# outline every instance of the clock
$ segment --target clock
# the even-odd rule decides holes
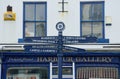
[[[63,31],[65,28],[65,24],[62,22],[58,22],[56,25],[56,29],[59,31]]]

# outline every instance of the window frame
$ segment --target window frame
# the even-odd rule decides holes
[[[47,2],[23,2],[23,38],[36,38],[35,34],[36,35],[35,33],[34,36],[26,37],[25,34],[25,23],[27,22],[31,22],[29,23],[33,22],[35,24],[34,27],[35,29],[36,27],[36,23],[41,22],[43,22],[45,24],[44,29],[45,27],[44,32],[45,30],[45,36],[47,36]],[[35,13],[34,17],[35,16],[34,20],[25,20],[25,5],[28,4],[35,4],[33,5],[40,4],[44,4],[45,6],[45,20],[41,20],[37,21],[36,18],[36,10],[34,10],[34,15]],[[36,9],[36,5],[34,8]],[[35,32],[36,34],[36,29]],[[40,35],[39,37],[41,37]],[[37,37],[38,37],[38,36],[37,35]]]
[[[86,22],[87,23],[92,23],[92,26],[91,27],[93,27],[93,23],[101,22],[102,24],[102,39],[106,38],[105,37],[105,29],[104,25],[105,21],[105,13],[104,9],[105,11],[105,6],[104,1],[87,1],[83,2],[80,2],[80,34],[81,38],[83,34],[82,31],[82,26],[83,28],[82,23]],[[87,21],[89,20],[82,20],[82,15],[83,7],[81,7],[85,4],[102,4],[103,5],[102,8],[102,17],[103,15],[102,20],[93,20]],[[94,28],[90,28],[92,29]]]

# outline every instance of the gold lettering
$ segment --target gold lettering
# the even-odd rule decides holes
[[[43,57],[38,57],[37,60],[39,62],[43,62]]]
[[[87,62],[87,60],[84,56],[81,61],[83,62]]]
[[[69,57],[68,62],[73,62],[73,61],[72,57]]]
[[[91,61],[89,62],[95,62],[95,57],[91,57]]]
[[[53,62],[52,58],[53,59],[52,57],[48,57],[48,61],[51,62],[49,61]]]
[[[112,57],[108,57],[108,62],[112,62]]]
[[[54,57],[53,60],[53,62],[57,62],[58,61],[57,57]]]
[[[77,61],[75,62],[80,62],[80,58],[78,57],[77,56],[75,60]]]
[[[101,62],[100,57],[96,57],[96,61],[94,62],[100,62],[100,60]]]
[[[43,62],[47,62],[48,61],[47,57],[44,57],[43,60]]]
[[[90,62],[91,61],[89,56],[88,58],[88,62]]]
[[[107,62],[107,58],[106,57],[102,57],[101,63],[102,62]]]
[[[103,57],[102,60],[102,62],[108,62],[106,63],[111,62],[112,62],[112,58],[110,57]]]
[[[63,57],[63,62],[74,62],[72,61],[77,62],[100,62],[103,63],[101,62],[108,63],[112,62],[113,57]],[[32,58],[25,58],[23,57],[19,58],[15,57],[17,58],[8,58],[8,62],[13,61],[11,62],[15,62],[20,61],[18,62],[30,61],[43,62],[57,62],[58,61],[58,57],[37,57],[37,59],[35,58],[36,59]]]
[[[66,62],[72,62],[72,57],[63,57],[63,61]]]
[[[63,62],[67,62],[67,57],[63,57]]]

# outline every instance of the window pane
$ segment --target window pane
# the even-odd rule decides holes
[[[81,7],[83,7],[82,16],[82,20],[91,20],[91,4],[85,4]]]
[[[17,67],[15,68],[14,66],[13,68],[9,68],[7,71],[7,79],[48,79],[48,71],[47,67]]]
[[[92,20],[102,20],[103,16],[102,14],[103,14],[102,8],[102,4],[93,4],[92,7],[92,13],[93,11],[92,16]]]
[[[37,22],[36,25],[36,37],[43,36],[45,36],[45,23],[41,22]]]
[[[81,7],[83,7],[82,12],[82,20],[85,21],[83,20],[88,21],[92,21],[99,20],[103,20],[103,8],[102,10],[103,6],[102,4],[85,4]]]
[[[36,7],[36,20],[38,21],[42,21],[40,20],[44,21],[45,19],[45,4],[37,4]]]
[[[27,22],[25,24],[25,37],[33,37],[34,35],[34,31],[35,23]]]
[[[102,30],[103,30],[102,26],[102,22],[93,22],[93,33],[95,37],[102,38],[103,34],[102,36]]]
[[[28,21],[32,20],[33,22],[34,18],[34,14],[35,16],[34,12],[34,8],[35,8],[34,4],[26,4],[25,7],[25,20],[30,20]]]
[[[72,67],[63,67],[62,70],[62,74],[65,75],[72,75]],[[58,75],[58,67],[53,67],[53,75]]]
[[[65,67],[62,69],[62,73],[65,75],[72,75],[72,67]]]
[[[92,31],[91,28],[92,30],[91,23],[92,22],[87,23],[89,22],[83,22],[82,25],[82,35],[83,37],[90,36],[92,32]]]

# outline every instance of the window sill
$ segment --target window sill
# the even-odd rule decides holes
[[[100,38],[102,39],[98,39],[97,42],[98,43],[109,43],[109,39]]]

